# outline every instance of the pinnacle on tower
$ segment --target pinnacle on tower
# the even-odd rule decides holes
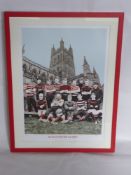
[[[72,52],[72,48],[70,43],[69,51]]]
[[[55,49],[54,45],[54,43],[52,48]]]
[[[61,39],[60,44],[60,48],[63,49],[64,49],[64,43],[63,39]]]
[[[98,78],[99,76],[95,68],[93,66],[93,72]]]
[[[84,65],[88,65],[85,55],[84,58]]]
[[[22,48],[22,55],[26,54],[25,53],[25,43]]]
[[[97,73],[95,68],[93,66],[93,71],[94,77],[98,79],[99,83],[100,82],[98,73]]]
[[[93,68],[93,73],[96,74],[97,74],[97,73],[94,67]]]
[[[55,52],[55,48],[53,43],[53,47],[51,49],[51,54],[52,56]]]
[[[91,73],[90,66],[87,61],[85,55],[84,58],[83,69],[84,75],[87,75],[87,73]]]

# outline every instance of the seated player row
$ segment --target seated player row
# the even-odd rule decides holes
[[[58,120],[59,121],[63,123],[66,123],[74,121],[76,119],[80,121],[82,121],[90,118],[96,123],[101,120],[102,116],[102,110],[99,109],[99,103],[96,99],[95,101],[95,94],[93,93],[92,92],[91,97],[87,102],[82,99],[82,95],[79,93],[77,97],[78,99],[76,102],[72,101],[72,96],[73,95],[69,94],[66,101],[63,100],[61,94],[56,94],[52,102],[51,103],[51,108],[48,108],[48,105],[44,94],[43,93],[39,93],[39,100],[37,101],[37,105],[39,120],[45,122],[50,122],[53,124],[57,124]]]

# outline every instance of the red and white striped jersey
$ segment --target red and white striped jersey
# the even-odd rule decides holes
[[[33,84],[24,84],[24,88],[25,96],[27,97],[31,96],[30,97],[35,95],[36,93],[35,85]]]
[[[60,87],[60,93],[69,93],[70,90],[70,86],[68,85],[63,85],[61,86]]]
[[[81,108],[82,110],[82,107],[85,111],[87,105],[85,101],[83,100],[79,100],[76,102],[77,108]]]
[[[56,89],[54,85],[45,85],[44,88],[45,92],[48,93],[52,93],[56,91]]]
[[[80,90],[79,86],[71,85],[70,88],[70,93],[75,94],[76,92],[76,94],[80,92]]]

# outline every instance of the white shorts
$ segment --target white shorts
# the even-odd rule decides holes
[[[90,109],[88,110],[88,114],[91,113],[94,115],[98,115],[98,114],[102,113],[102,110]]]
[[[46,111],[47,110],[40,110],[39,108],[38,112],[38,116],[45,115]]]

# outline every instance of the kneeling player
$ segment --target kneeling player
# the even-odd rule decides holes
[[[37,102],[37,107],[38,111],[39,121],[47,122],[45,121],[47,121],[45,115],[47,108],[47,102],[45,98],[45,95],[42,93],[40,93],[38,97],[39,98]]]
[[[56,114],[55,117],[52,118],[52,124],[58,124],[56,123],[60,121],[62,123],[66,123],[69,121],[65,119],[65,116],[62,109],[60,108],[56,110]]]

